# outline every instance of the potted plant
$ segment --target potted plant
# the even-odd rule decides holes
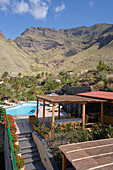
[[[37,132],[45,139],[49,139],[50,137],[50,133],[49,128],[44,125],[46,124],[43,124],[37,128]]]
[[[39,127],[39,120],[37,118],[34,122],[33,126],[33,130],[34,130],[38,129],[36,128]]]

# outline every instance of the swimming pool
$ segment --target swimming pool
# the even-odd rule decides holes
[[[7,108],[6,109],[6,113],[9,114],[13,116],[20,115],[29,115],[34,113],[36,109],[37,105],[37,103],[35,102],[30,102],[28,103],[24,103],[13,107]],[[43,104],[39,103],[39,106]]]

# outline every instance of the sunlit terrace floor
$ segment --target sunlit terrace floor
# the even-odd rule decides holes
[[[29,118],[28,114],[27,116],[22,116],[18,115],[14,117],[17,125],[17,131],[18,135],[20,133],[24,133],[31,132],[33,131],[32,126],[33,128],[32,124],[29,123]],[[45,109],[45,124],[48,128],[49,126],[49,122],[48,117],[52,117],[52,111],[49,111],[48,108],[50,107],[46,106]],[[41,123],[43,119],[43,108],[44,107],[40,106],[39,111],[38,118]],[[69,115],[65,112],[63,111],[62,111],[61,112],[61,117],[65,117]],[[58,117],[58,112],[55,112],[55,117]],[[36,114],[35,112],[33,115]]]

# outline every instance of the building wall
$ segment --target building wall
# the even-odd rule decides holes
[[[0,152],[3,152],[4,150],[4,135],[5,131],[4,124],[3,126],[0,122]]]

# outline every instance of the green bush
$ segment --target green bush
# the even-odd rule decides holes
[[[45,133],[43,134],[48,134],[49,132],[49,128],[45,126],[46,125],[42,123],[42,124],[37,128],[41,130],[41,132]]]
[[[39,120],[37,118],[34,122],[35,126],[37,126],[38,128],[39,124]]]
[[[111,74],[107,76],[107,81],[109,82],[113,82],[113,74]]]
[[[101,88],[105,86],[105,85],[104,81],[99,81],[97,85],[100,89]]]
[[[3,122],[4,120],[4,116],[5,112],[6,112],[4,108],[0,107],[0,121]]]

